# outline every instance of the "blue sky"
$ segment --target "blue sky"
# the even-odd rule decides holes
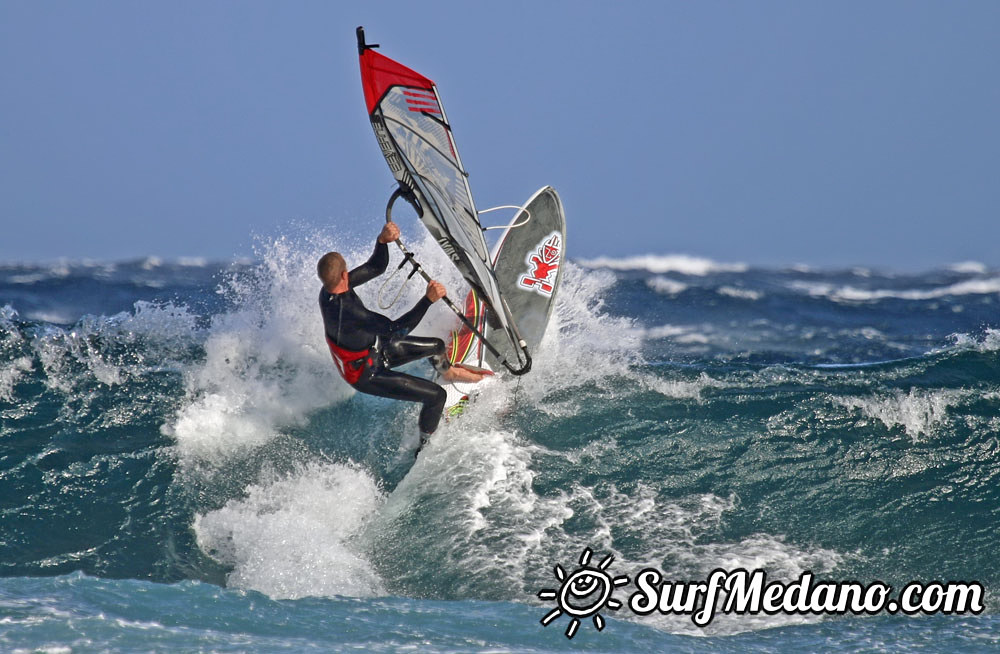
[[[370,43],[438,82],[479,207],[521,202],[544,183],[559,189],[567,211],[569,256],[682,253],[756,264],[868,265],[915,270],[970,259],[1000,265],[1000,3],[996,2],[341,2],[0,2],[0,261],[66,258],[117,259],[149,255],[226,258],[250,253],[254,233],[279,234],[297,223],[358,234],[376,230],[392,180],[366,120],[353,29],[364,24]]]

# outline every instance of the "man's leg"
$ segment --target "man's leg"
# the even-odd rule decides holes
[[[387,361],[387,367],[394,368],[419,359],[430,357],[432,365],[441,373],[451,365],[447,361],[445,345],[442,339],[436,338],[407,336],[402,338],[389,339],[382,347],[382,352]]]
[[[484,375],[482,371],[464,368],[461,364],[451,364],[448,360],[444,343],[440,338],[410,337],[389,340],[381,349],[388,362],[388,368],[396,367],[428,356],[432,365],[442,376],[443,380],[448,383],[456,382],[475,383],[481,381]],[[493,374],[488,370],[486,374]]]
[[[432,434],[436,429],[442,416],[447,396],[446,391],[439,385],[428,380],[387,369],[381,368],[369,376],[364,375],[354,387],[357,391],[392,399],[419,402],[423,403],[419,421],[420,432],[424,435]]]

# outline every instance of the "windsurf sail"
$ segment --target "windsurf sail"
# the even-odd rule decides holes
[[[501,360],[513,374],[522,374],[530,368],[530,356],[525,342],[520,338],[497,281],[468,181],[468,175],[461,161],[451,128],[434,82],[413,70],[373,50],[378,44],[366,44],[363,29],[359,26],[357,34],[362,82],[367,109],[379,146],[400,188],[390,200],[386,215],[391,215],[392,204],[399,195],[408,200],[415,208],[421,220],[470,285],[488,306],[493,338],[500,337],[509,341],[501,349],[516,354],[517,361]]]

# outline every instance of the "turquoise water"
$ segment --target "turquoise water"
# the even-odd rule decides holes
[[[5,616],[0,641],[4,651],[134,651],[295,652],[353,650],[380,652],[406,650],[449,652],[486,651],[550,652],[555,651],[781,652],[786,651],[995,651],[999,625],[995,616],[968,618],[856,618],[823,623],[773,628],[719,637],[676,635],[634,623],[612,620],[602,633],[586,629],[569,641],[556,629],[543,629],[537,623],[539,609],[519,603],[460,600],[424,600],[399,597],[369,598],[314,598],[276,601],[253,591],[234,591],[195,581],[164,584],[133,580],[98,579],[75,573],[60,577],[9,578],[0,583],[0,608]]]
[[[444,651],[849,651],[866,650],[995,651],[1000,648],[996,596],[1000,534],[1000,272],[974,263],[912,274],[867,270],[760,269],[681,257],[580,261],[568,266],[555,323],[529,375],[518,383],[489,385],[465,416],[442,427],[413,466],[403,444],[416,434],[416,408],[351,393],[336,376],[323,343],[312,266],[327,244],[302,236],[264,243],[257,262],[130,262],[0,266],[0,649],[271,651],[350,649]],[[826,580],[882,581],[898,588],[910,581],[979,581],[987,591],[983,615],[818,618],[798,615],[719,616],[704,630],[685,616],[638,616],[606,608],[603,632],[585,620],[572,640],[565,638],[566,615],[544,628],[538,621],[554,606],[536,593],[559,585],[553,567],[575,569],[583,548],[614,557],[610,572],[631,577],[649,566],[676,580],[704,580],[713,568],[764,568],[773,579],[793,580],[806,569]],[[423,330],[446,332],[451,317],[435,306]],[[416,244],[430,268],[448,270],[429,242]],[[353,262],[367,255],[367,243],[338,243]],[[374,307],[377,282],[358,289]],[[415,285],[403,293],[409,303],[421,292]]]

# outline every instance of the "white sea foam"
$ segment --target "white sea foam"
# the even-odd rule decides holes
[[[871,290],[848,286],[836,286],[828,283],[795,281],[789,284],[789,288],[804,292],[815,297],[826,297],[835,301],[852,302],[874,301],[891,298],[909,300],[928,300],[951,296],[1000,293],[1000,276],[994,278],[967,280],[938,288],[926,289],[879,289]]]
[[[721,263],[705,258],[679,254],[673,255],[658,255],[649,254],[621,258],[601,257],[590,259],[579,260],[578,264],[592,268],[607,268],[619,270],[646,270],[653,273],[675,272],[686,275],[703,276],[713,273],[724,272],[745,272],[748,268],[746,264],[740,263]]]
[[[718,294],[739,299],[754,301],[761,299],[763,295],[761,292],[748,289],[738,288],[730,286],[722,286],[717,289]]]
[[[67,325],[71,324],[78,318],[78,314],[73,314],[65,311],[49,310],[41,309],[43,310],[29,310],[25,312],[25,318],[35,321],[50,323],[56,325]]]
[[[669,295],[676,295],[681,293],[689,287],[685,284],[665,277],[658,276],[647,280],[646,283],[648,287],[659,293]]]
[[[121,313],[111,317],[106,321],[108,326],[132,339],[139,337],[147,338],[155,351],[171,350],[188,345],[199,335],[201,331],[197,325],[197,318],[187,307],[170,303],[162,304],[140,301],[135,303],[132,313]]]
[[[969,348],[984,352],[1000,350],[1000,329],[987,328],[981,336],[974,336],[967,334],[954,334],[950,336],[956,348]]]
[[[531,489],[535,474],[531,465],[535,448],[512,432],[489,427],[496,414],[475,412],[438,430],[412,469],[375,518],[365,539],[396,565],[389,566],[386,581],[390,588],[425,573],[411,566],[414,551],[418,551],[421,562],[448,561],[449,576],[457,586],[448,592],[469,596],[467,588],[489,579],[490,599],[521,597],[524,573],[533,567],[528,558],[540,548],[550,545],[541,533],[547,529],[558,533],[562,522],[573,513],[540,497]]]
[[[312,463],[287,476],[281,477],[265,472],[260,482],[247,487],[244,497],[231,500],[221,508],[196,517],[193,527],[199,546],[213,557],[232,568],[226,581],[230,587],[260,591],[275,599],[293,599],[309,596],[369,596],[385,592],[381,580],[357,544],[357,538],[383,501],[383,496],[370,476],[353,465]]]
[[[948,266],[948,269],[954,272],[966,274],[976,274],[985,275],[988,271],[988,267],[983,263],[975,261],[964,261],[955,263]]]
[[[15,323],[19,314],[11,305],[7,304],[0,307],[0,330],[1,328],[0,337],[5,342],[20,342],[22,339]]]
[[[149,256],[142,260],[141,267],[146,270],[151,270],[159,267],[163,265],[163,261],[161,258],[154,256]]]
[[[47,270],[48,274],[53,277],[62,278],[68,277],[71,273],[71,263],[65,259],[61,259],[49,264]]]
[[[41,365],[46,386],[67,394],[80,395],[79,388],[95,381],[110,386],[119,385],[167,365],[174,353],[174,349],[188,344],[197,334],[196,319],[186,308],[170,304],[162,305],[141,301],[136,303],[132,313],[122,313],[107,317],[87,316],[73,326],[64,328],[51,325],[34,333],[31,339],[31,348]],[[126,354],[118,351],[121,346],[127,346]],[[141,346],[133,345],[140,340],[144,341]]]
[[[40,272],[36,273],[31,273],[19,275],[12,275],[7,279],[8,283],[29,285],[47,279],[49,276],[45,273]]]
[[[0,365],[0,399],[9,402],[14,402],[14,387],[21,379],[25,373],[32,370],[33,366],[31,359],[28,357],[19,357]]]
[[[641,338],[653,340],[662,339],[670,339],[676,343],[687,344],[706,344],[710,342],[710,338],[704,331],[708,326],[687,326],[667,324],[648,328],[638,328],[633,331]]]
[[[961,401],[963,396],[959,391],[911,389],[907,394],[900,390],[887,395],[872,397],[857,397],[835,398],[835,402],[850,409],[860,409],[862,413],[870,418],[877,419],[890,428],[901,426],[907,435],[915,440],[932,435],[937,426],[947,420],[947,409]]]
[[[702,392],[709,388],[722,388],[728,386],[723,382],[713,379],[703,372],[699,376],[697,380],[680,380],[649,376],[645,380],[646,385],[653,390],[667,397],[674,399],[695,399],[700,401]]]
[[[16,383],[33,367],[32,360],[26,356],[14,356],[24,340],[15,322],[18,316],[17,311],[7,304],[0,308],[0,354],[5,355],[3,364],[0,364],[0,401],[14,402],[14,395],[13,390]]]
[[[263,246],[260,267],[232,277],[219,291],[232,300],[233,309],[213,317],[204,344],[205,360],[189,369],[185,375],[186,399],[173,419],[163,426],[163,432],[174,437],[182,459],[220,465],[223,458],[269,442],[284,428],[305,423],[310,412],[344,398],[354,393],[336,374],[326,347],[317,301],[319,288],[314,266],[328,244],[312,242],[296,243],[281,237]]]
[[[641,340],[631,319],[611,316],[603,312],[603,293],[613,284],[613,274],[605,271],[587,271],[567,261],[563,270],[563,279],[551,321],[533,364],[532,373],[519,379],[522,397],[541,410],[552,409],[546,397],[554,391],[569,390],[594,383],[608,394],[616,394],[621,379],[629,375],[629,368],[640,360],[639,351]],[[570,401],[575,407],[581,398],[575,397]]]

